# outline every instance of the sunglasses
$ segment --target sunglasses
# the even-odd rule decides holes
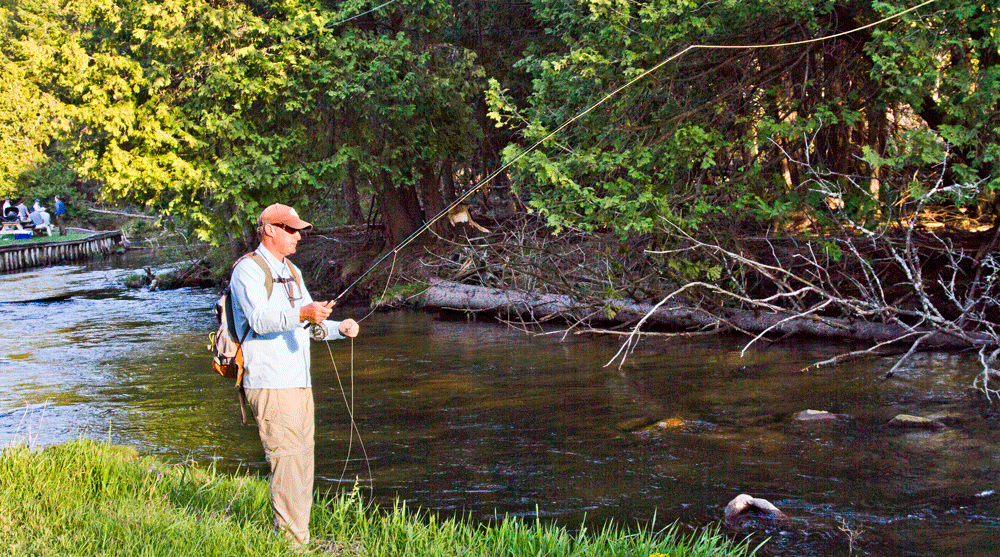
[[[294,234],[301,231],[298,229],[289,226],[282,223],[273,223],[271,225],[282,229],[286,232],[290,234]]]

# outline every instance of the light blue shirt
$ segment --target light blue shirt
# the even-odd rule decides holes
[[[233,270],[230,286],[236,329],[240,338],[246,336],[242,346],[245,370],[243,387],[250,389],[279,389],[311,387],[309,332],[305,327],[306,323],[299,320],[299,308],[313,301],[304,285],[294,282],[284,284],[274,281],[270,299],[266,291],[264,270],[255,262],[245,257]],[[268,266],[274,279],[294,277],[290,268],[294,266],[286,257],[284,262],[279,262],[262,244],[255,251],[261,255]],[[328,340],[343,338],[339,333],[339,322],[326,320],[324,324],[330,333]],[[291,288],[293,300],[289,300],[286,287]],[[247,326],[252,331],[247,335]]]

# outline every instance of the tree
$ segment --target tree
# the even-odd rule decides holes
[[[532,51],[517,64],[534,75],[535,85],[525,107],[511,103],[499,83],[493,90],[493,118],[523,130],[520,145],[508,147],[508,159],[649,68],[659,69],[626,88],[518,162],[523,192],[552,225],[615,229],[625,234],[651,232],[661,217],[693,230],[711,221],[786,225],[795,217],[821,218],[826,203],[838,204],[864,223],[893,217],[893,202],[907,191],[913,171],[928,171],[949,148],[955,153],[954,180],[972,182],[993,175],[997,126],[992,109],[980,118],[982,106],[996,107],[996,38],[989,30],[997,17],[993,3],[929,5],[917,13],[882,22],[874,31],[861,28],[909,7],[881,2],[676,2],[568,1],[534,3],[536,15],[564,45],[559,51]],[[802,162],[825,177],[866,176],[860,188],[846,187],[835,199],[817,193],[800,167]]]
[[[16,44],[21,79],[60,116],[37,143],[60,150],[75,175],[102,183],[102,194],[106,199],[131,201],[172,214],[189,212],[169,201],[182,198],[185,184],[201,184],[205,175],[204,164],[188,155],[200,145],[175,101],[191,83],[179,68],[190,68],[198,63],[198,56],[206,52],[200,35],[186,32],[216,16],[225,21],[224,13],[196,0],[178,0],[165,2],[82,0],[61,3],[44,0],[40,2],[14,2],[7,23],[11,44]]]
[[[4,195],[25,194],[36,181],[43,180],[47,168],[63,166],[57,153],[62,149],[58,139],[71,127],[72,110],[47,87],[48,81],[38,70],[47,65],[53,56],[73,57],[72,47],[58,30],[46,32],[47,27],[56,16],[57,6],[52,2],[33,3],[30,10],[14,1],[0,5],[0,66],[3,76],[0,86],[0,127],[4,131],[0,137],[0,189]],[[35,35],[48,35],[43,42],[35,41]]]
[[[882,104],[893,111],[919,120],[920,124],[890,135],[886,152],[869,152],[867,157],[872,165],[903,176],[909,175],[948,154],[952,162],[948,180],[955,183],[978,184],[977,188],[966,193],[991,203],[1000,184],[1000,146],[1000,40],[995,31],[1000,19],[1000,5],[995,1],[969,3],[943,0],[887,26],[873,31],[873,41],[867,48],[874,62],[873,74],[879,76]],[[897,2],[874,2],[874,6],[884,15],[902,8]]]
[[[22,176],[43,166],[48,160],[46,149],[50,141],[66,124],[57,101],[39,90],[26,76],[22,65],[11,59],[11,37],[5,33],[4,42],[9,43],[0,47],[0,71],[4,76],[0,86],[0,129],[4,130],[0,138],[0,195],[11,196],[24,189],[25,184],[20,183]],[[0,17],[8,17],[9,13],[0,12]]]
[[[473,100],[481,88],[482,73],[470,51],[441,42],[437,35],[447,3],[405,2],[386,12],[342,24],[335,23],[362,11],[360,2],[340,2],[335,12],[292,1],[270,5],[266,22],[239,3],[187,0],[110,2],[102,0],[79,0],[66,4],[17,2],[5,15],[11,38],[4,43],[4,64],[13,64],[11,86],[24,89],[34,104],[12,113],[19,124],[46,105],[64,116],[61,130],[47,126],[25,143],[36,156],[48,142],[59,141],[81,177],[102,181],[102,193],[108,200],[133,202],[191,224],[203,239],[217,239],[241,230],[271,201],[341,207],[345,183],[357,190],[370,183],[393,243],[423,223],[423,210],[443,205],[442,170],[471,157],[479,141]],[[352,213],[359,214],[355,195]]]
[[[455,164],[462,164],[473,156],[478,145],[480,130],[475,118],[475,99],[482,87],[483,73],[471,51],[440,41],[440,30],[448,5],[443,2],[420,3],[423,9],[415,10],[405,3],[393,7],[392,11],[374,13],[342,31],[340,39],[348,49],[352,71],[344,75],[343,88],[336,98],[343,122],[339,152],[343,158],[350,161],[355,181],[371,182],[390,245],[398,244],[448,201],[448,188],[441,189],[452,177],[448,175]]]

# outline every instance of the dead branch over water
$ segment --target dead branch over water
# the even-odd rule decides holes
[[[974,384],[989,398],[1000,395],[997,359],[1000,355],[1000,338],[997,327],[1000,305],[996,272],[1000,262],[993,252],[999,229],[976,232],[958,231],[927,220],[924,204],[913,217],[873,232],[844,219],[840,230],[820,236],[762,230],[751,236],[715,233],[696,236],[666,222],[658,232],[623,245],[616,235],[571,231],[555,234],[526,217],[505,222],[489,235],[465,234],[442,249],[427,250],[420,262],[429,285],[416,302],[427,307],[469,312],[489,312],[517,320],[523,326],[552,322],[567,324],[566,332],[601,332],[597,328],[626,337],[615,360],[621,365],[644,333],[668,331],[678,333],[738,331],[750,338],[745,346],[803,336],[859,341],[866,346],[814,364],[809,369],[864,357],[894,355],[897,359],[889,377],[917,351],[936,349],[978,350],[983,367]]]

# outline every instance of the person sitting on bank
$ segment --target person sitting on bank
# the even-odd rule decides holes
[[[50,214],[43,208],[38,208],[39,206],[36,201],[36,209],[29,214],[29,218],[34,226],[37,228],[42,227],[46,228],[50,233]]]
[[[17,215],[17,219],[23,223],[27,222],[31,220],[29,216],[29,211],[27,207],[22,201],[18,201],[20,202],[16,205]]]
[[[13,206],[8,198],[4,202],[2,215],[3,221],[8,222],[12,222],[17,220],[18,211],[16,207]]]

